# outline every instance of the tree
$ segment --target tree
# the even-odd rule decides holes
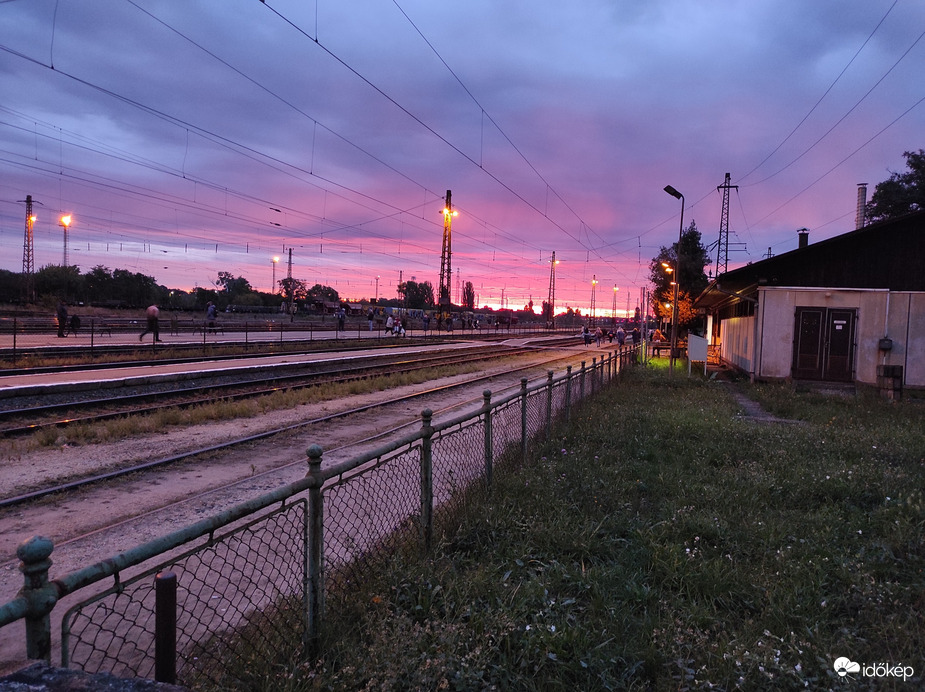
[[[466,281],[463,287],[463,294],[462,299],[463,305],[466,310],[473,311],[475,304],[475,295],[474,286],[471,281]]]
[[[312,300],[312,301],[319,300],[330,303],[340,303],[339,293],[331,287],[315,283],[306,293],[306,298]]]
[[[413,281],[407,281],[399,285],[399,294],[404,296],[406,307],[410,309],[427,309],[434,306],[434,291],[433,286],[428,280],[421,283]]]
[[[680,327],[687,327],[693,323],[697,317],[692,307],[693,300],[705,289],[709,282],[703,268],[711,264],[708,252],[701,242],[701,235],[694,220],[681,234],[681,258],[678,282],[678,322]],[[652,297],[654,311],[657,317],[670,320],[672,316],[673,287],[674,273],[666,271],[666,264],[671,270],[675,268],[679,243],[675,243],[669,248],[662,246],[660,252],[650,263],[650,279],[655,286]]]
[[[921,149],[917,152],[903,152],[909,170],[904,173],[893,172],[888,180],[878,183],[865,211],[865,217],[869,223],[898,217],[925,208],[925,150]]]
[[[239,302],[242,297],[254,292],[247,279],[240,277],[235,277],[228,272],[219,272],[217,280],[215,284],[227,297],[229,303]]]
[[[282,295],[286,297],[286,301],[291,305],[294,301],[305,300],[309,294],[305,282],[301,280],[287,277],[279,281],[279,283]],[[337,292],[330,288],[334,293],[334,299],[330,302],[339,302]],[[278,297],[273,294],[273,297],[277,298],[278,305]],[[320,287],[317,283],[315,286]]]

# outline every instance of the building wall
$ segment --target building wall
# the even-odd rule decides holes
[[[890,294],[889,311],[886,336],[893,340],[893,348],[884,354],[883,365],[901,365],[904,369],[904,382],[905,386],[925,387],[925,293],[917,292],[897,292]]]
[[[925,386],[925,366],[920,355],[925,355],[925,294],[905,292],[890,293],[884,289],[764,288],[758,290],[759,301],[757,315],[759,337],[756,341],[754,376],[759,379],[784,379],[790,377],[793,353],[795,312],[797,306],[857,309],[854,363],[856,381],[872,385],[877,385],[877,366],[881,364],[904,365],[905,386]],[[893,349],[888,352],[879,351],[878,344],[885,335],[893,339]],[[916,360],[910,356],[915,353],[920,354]]]
[[[754,371],[752,370],[756,316],[728,318],[722,321],[720,335],[720,350],[721,358],[726,362],[750,374]]]

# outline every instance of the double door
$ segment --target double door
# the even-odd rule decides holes
[[[854,349],[857,314],[856,309],[842,309],[818,307],[796,307],[792,375],[796,379],[849,382],[853,380]]]

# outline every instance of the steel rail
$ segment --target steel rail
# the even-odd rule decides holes
[[[34,502],[55,494],[79,489],[93,484],[116,479],[131,474],[160,468],[209,453],[226,450],[252,442],[266,439],[276,435],[347,417],[359,413],[427,396],[439,392],[458,388],[498,377],[498,372],[470,379],[462,383],[452,383],[394,398],[386,402],[370,404],[289,425],[183,453],[132,465],[128,467],[90,476],[11,497],[0,499],[0,510],[30,502]],[[541,363],[535,363],[506,371],[505,374],[513,373],[537,368],[556,361],[574,358],[574,353],[546,359]]]
[[[405,373],[462,362],[473,362],[520,355],[533,349],[515,348],[499,352],[493,347],[466,350],[464,359],[459,353],[427,354],[419,358],[383,359],[387,361],[346,367],[328,368],[288,375],[276,373],[263,378],[184,387],[168,390],[53,404],[0,411],[0,419],[27,416],[31,418],[64,410],[71,412],[83,409],[183,397],[192,393],[213,392],[206,396],[139,407],[134,407],[88,415],[0,428],[0,435],[7,438],[37,432],[44,429],[62,428],[81,423],[88,424],[126,416],[148,414],[167,408],[187,408],[220,400],[231,401],[260,397],[280,391],[296,390],[325,384],[340,383],[375,377],[377,372],[384,368],[400,366]],[[312,369],[312,362],[303,365],[285,364],[286,368]],[[229,390],[242,388],[248,391],[233,393]],[[216,376],[211,373],[203,373],[204,377]],[[382,356],[372,356],[373,361]],[[271,381],[275,385],[266,387]]]

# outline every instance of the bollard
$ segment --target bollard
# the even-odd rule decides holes
[[[314,444],[307,449],[309,470],[306,476],[316,480],[309,490],[308,526],[307,569],[307,591],[306,608],[308,648],[314,650],[320,640],[324,603],[323,564],[323,501],[321,489],[322,480],[320,476],[323,450],[320,445]]]
[[[177,577],[174,572],[159,572],[155,578],[155,681],[172,684],[176,684],[176,636],[177,614]]]
[[[491,391],[486,389],[483,393],[484,436],[485,458],[485,468],[486,484],[489,489],[492,484],[493,464],[493,436],[491,406]]]
[[[432,436],[433,432],[432,421],[433,412],[429,409],[425,409],[421,414],[422,422],[421,432],[422,436],[422,441],[420,461],[420,489],[421,519],[420,530],[423,549],[425,553],[430,551],[432,546],[433,526],[433,479]]]

